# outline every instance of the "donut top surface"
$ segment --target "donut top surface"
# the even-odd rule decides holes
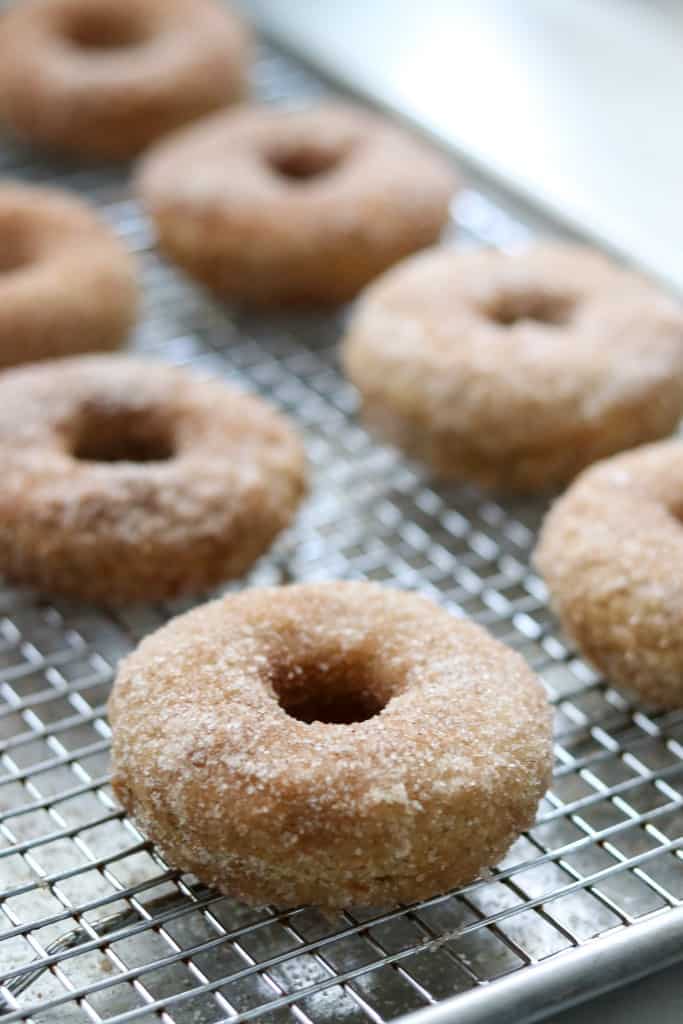
[[[41,143],[97,156],[118,158],[132,155],[164,133],[240,97],[245,90],[250,35],[244,23],[227,5],[211,0],[24,0],[8,7],[0,18],[0,115],[18,134]]]
[[[618,593],[627,581],[640,584],[665,608],[670,609],[683,624],[683,578],[676,567],[683,562],[683,441],[677,438],[635,449],[596,464],[581,474],[567,492],[554,503],[542,530],[536,557],[546,576],[554,580],[562,578],[570,584],[580,565],[587,570],[604,573],[599,591],[605,595]]]
[[[26,185],[6,180],[0,183],[0,233],[2,240],[0,255],[0,286],[5,294],[8,288],[25,284],[28,273],[35,275],[52,274],[58,259],[62,287],[66,288],[68,271],[75,275],[81,289],[86,278],[86,290],[97,286],[97,273],[103,274],[113,264],[118,279],[129,278],[129,292],[135,292],[134,266],[131,258],[113,232],[88,205],[70,194],[56,189]],[[88,302],[87,294],[80,302]]]
[[[439,248],[423,252],[389,271],[364,292],[350,325],[344,358],[360,385],[376,372],[399,405],[428,408],[431,424],[468,432],[478,428],[481,444],[545,446],[572,433],[579,444],[583,443],[576,426],[598,424],[614,410],[637,405],[660,385],[677,388],[678,402],[683,401],[683,313],[680,306],[637,274],[619,268],[598,252],[578,245],[542,242],[513,250]],[[531,423],[537,441],[528,438]]]
[[[463,794],[469,816],[478,813],[465,794],[505,789],[534,804],[547,781],[550,764],[550,712],[542,687],[521,658],[475,625],[455,618],[426,599],[364,583],[340,582],[249,590],[192,610],[143,640],[139,648],[122,663],[109,706],[122,785],[134,788],[142,801],[170,793],[175,813],[193,821],[193,806],[201,792],[207,817],[197,833],[188,828],[187,842],[219,837],[225,821],[225,800],[239,809],[241,836],[256,848],[265,831],[286,828],[303,843],[307,832],[334,831],[396,804],[427,815],[449,805],[454,793]]]
[[[59,190],[4,182],[0,187],[0,366],[9,366],[34,360],[87,351],[110,350],[121,344],[135,321],[138,299],[135,262],[111,229],[86,204]]]
[[[534,559],[549,588],[553,602],[565,627],[590,659],[618,682],[634,688],[646,699],[663,706],[683,705],[683,471],[683,440],[675,439],[642,447],[604,461],[586,470],[553,506],[542,527]]]
[[[441,218],[457,182],[450,166],[442,156],[375,114],[349,105],[327,103],[299,110],[257,107],[220,112],[160,143],[143,160],[136,180],[145,200],[153,210],[165,204],[201,211],[208,217],[228,217],[234,229],[255,219],[261,203],[266,203],[267,231],[256,222],[249,242],[258,258],[258,247],[277,247],[279,234],[286,238],[288,250],[310,245],[311,230],[317,238],[342,234],[350,239],[376,234],[381,241],[404,229],[405,217],[414,222],[437,209]]]
[[[305,457],[297,437],[284,419],[259,398],[246,395],[218,381],[153,361],[111,356],[91,356],[35,364],[0,374],[0,469],[3,479],[1,507],[3,520],[31,503],[34,529],[71,523],[85,545],[118,537],[143,544],[162,532],[169,541],[182,538],[186,530],[195,539],[225,534],[233,517],[261,502],[264,508],[291,504],[294,493],[302,493]]]

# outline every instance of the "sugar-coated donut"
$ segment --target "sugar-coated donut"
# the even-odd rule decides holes
[[[223,383],[155,362],[121,357],[91,356],[36,364],[0,374],[0,571],[14,581],[35,585],[45,590],[112,604],[131,599],[161,599],[178,593],[196,591],[242,572],[261,554],[292,517],[304,490],[305,467],[301,445],[288,422],[260,399],[237,392]]]
[[[680,307],[635,273],[619,268],[598,252],[575,245],[542,241],[514,251],[443,248],[421,254],[388,272],[362,295],[342,350],[346,372],[360,392],[365,419],[391,440],[429,464],[437,475],[474,481],[483,486],[516,491],[552,489],[596,459],[669,433],[683,412],[683,314]]]
[[[535,554],[536,565],[546,580],[554,606],[568,635],[610,681],[633,690],[651,704],[667,708],[683,707],[683,440],[676,439],[643,447],[599,463],[583,473],[553,507],[545,520]]]
[[[2,182],[0,193],[0,367],[51,357],[115,348],[124,340],[135,319],[138,299],[134,262],[122,244],[105,224],[83,203],[57,190]]]
[[[470,880],[498,860],[521,831],[530,826],[549,779],[551,763],[551,715],[542,687],[522,658],[475,625],[453,617],[425,598],[365,583],[339,582],[248,590],[191,610],[146,638],[121,665],[108,708],[113,726],[113,782],[116,796],[158,846],[170,863],[251,904],[383,905],[426,897]]]
[[[122,158],[135,154],[163,134],[239,98],[244,93],[249,50],[248,34],[241,20],[224,5],[213,0],[24,0],[11,6],[0,18],[0,117],[23,139],[96,157]]]
[[[224,297],[259,305],[334,303],[350,298],[370,279],[404,256],[435,241],[447,218],[449,202],[455,188],[454,174],[444,158],[375,114],[349,106],[326,104],[301,110],[254,107],[217,114],[163,142],[144,158],[138,177],[138,190],[155,221],[161,249],[196,278]]]

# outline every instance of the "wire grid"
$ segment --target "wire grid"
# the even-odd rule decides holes
[[[381,1022],[461,993],[652,915],[668,913],[683,901],[683,712],[651,715],[597,678],[556,633],[542,584],[528,566],[542,507],[536,502],[501,504],[468,488],[438,488],[395,452],[373,442],[352,418],[357,400],[337,371],[335,350],[343,317],[234,315],[214,303],[156,258],[148,225],[127,192],[124,173],[36,162],[25,150],[5,148],[1,172],[33,181],[53,181],[89,195],[141,258],[147,306],[133,346],[150,355],[214,372],[265,395],[293,416],[306,436],[315,485],[295,527],[249,575],[250,585],[336,577],[369,579],[426,592],[458,614],[470,616],[523,654],[542,676],[557,709],[555,778],[534,825],[488,878],[417,905],[381,912],[350,910],[330,919],[311,909],[246,908],[170,868],[115,804],[108,782],[109,731],[104,708],[116,662],[139,638],[189,603],[126,608],[114,617],[72,602],[44,600],[28,591],[0,589],[0,886],[0,966],[3,1021],[64,1022],[133,1021],[157,1014],[166,1024],[208,1024],[216,1021]],[[472,189],[459,196],[452,215],[456,240],[508,244],[526,235],[526,227]],[[325,88],[302,68],[272,51],[265,51],[256,66],[257,90],[271,101],[309,98]]]

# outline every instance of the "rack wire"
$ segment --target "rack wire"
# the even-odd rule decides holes
[[[303,1024],[385,1022],[424,1007],[423,1019],[459,1019],[458,1006],[469,1007],[468,1021],[499,1020],[492,997],[505,977],[519,995],[516,1021],[532,1013],[522,996],[540,964],[572,964],[584,947],[613,951],[618,967],[620,943],[647,922],[657,950],[683,921],[683,712],[651,714],[595,675],[557,633],[542,584],[528,565],[543,506],[537,502],[501,503],[466,487],[438,487],[397,453],[372,441],[354,419],[355,395],[338,373],[335,351],[344,316],[262,316],[234,313],[215,303],[157,258],[149,225],[128,192],[124,171],[47,162],[8,144],[0,153],[0,174],[53,183],[88,194],[141,259],[147,306],[133,344],[140,352],[217,373],[266,396],[295,418],[306,437],[315,487],[296,525],[250,573],[248,584],[340,577],[374,580],[427,592],[456,614],[470,616],[523,654],[542,677],[556,708],[556,764],[553,784],[531,829],[487,878],[416,905],[381,912],[349,910],[331,919],[307,907],[283,912],[274,907],[248,909],[172,869],[115,804],[108,781],[109,730],[104,707],[117,660],[145,634],[188,603],[130,607],[115,615],[3,586],[0,595],[0,1020],[41,1024],[160,1019],[166,1024],[259,1020]],[[525,224],[471,188],[453,204],[454,241],[510,245],[529,234]],[[256,89],[266,100],[296,102],[318,95],[327,88],[298,63],[265,49],[256,66]]]

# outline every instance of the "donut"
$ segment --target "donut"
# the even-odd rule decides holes
[[[554,504],[543,525],[534,557],[536,566],[546,582],[554,605],[565,631],[588,660],[612,682],[631,690],[654,707],[683,708],[683,440],[676,439],[645,446],[600,462],[580,475],[564,496]]]
[[[131,600],[158,600],[196,591],[243,573],[290,521],[304,491],[305,469],[303,450],[289,423],[260,399],[243,394],[216,380],[149,360],[97,355],[36,364],[0,373],[0,572],[12,581],[33,585],[44,591],[113,604]]]
[[[39,144],[92,157],[121,159],[134,155],[163,134],[241,97],[245,90],[249,49],[248,34],[240,19],[226,7],[211,0],[24,0],[11,6],[0,18],[0,118],[20,137]]]
[[[339,303],[353,296],[365,283],[402,257],[435,241],[446,220],[456,180],[445,159],[374,114],[346,105],[326,104],[299,110],[256,107],[220,112],[160,143],[142,161],[137,176],[137,188],[156,225],[160,248],[169,258],[222,297],[259,306]]]
[[[138,298],[133,259],[107,226],[84,204],[57,190],[5,183],[0,185],[0,356],[0,367],[41,359],[98,350],[110,350],[121,344],[135,320]]]
[[[380,906],[427,897],[472,879],[500,858],[520,832],[532,824],[551,769],[551,714],[543,689],[522,658],[476,625],[457,619],[426,598],[362,582],[327,582],[242,591],[179,616],[148,637],[121,663],[108,707],[113,730],[113,784],[117,798],[159,848],[169,863],[248,903],[288,906],[307,902],[331,909],[354,905]]]
[[[680,307],[643,278],[616,265],[589,247],[543,240],[509,252],[477,247],[432,249],[397,266],[372,285],[360,299],[342,345],[345,372],[358,389],[366,422],[389,440],[426,463],[438,477],[468,481],[499,491],[535,492],[558,487],[591,462],[617,451],[664,436],[674,428],[683,410],[683,314]]]

